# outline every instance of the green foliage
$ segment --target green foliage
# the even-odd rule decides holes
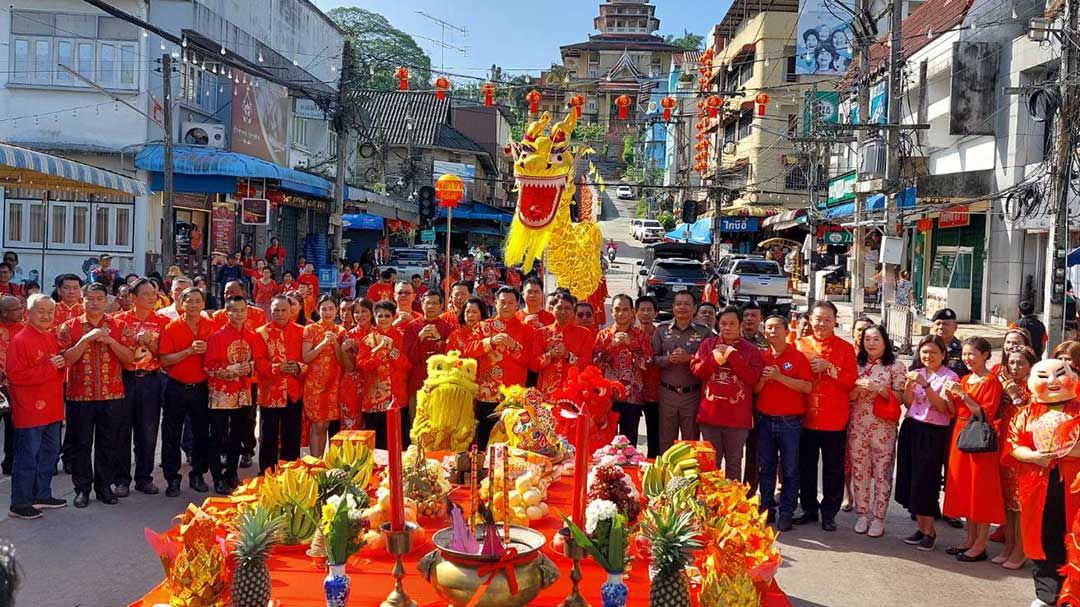
[[[616,513],[613,518],[598,521],[595,530],[591,536],[587,534],[570,520],[563,518],[576,543],[587,551],[594,560],[607,572],[620,573],[626,570],[627,556],[627,543],[626,516]]]
[[[672,230],[676,227],[676,219],[673,214],[669,211],[663,211],[657,219],[665,229],[669,231]]]
[[[359,80],[358,87],[380,90],[398,90],[398,81],[393,77],[397,68],[404,65],[410,70],[410,84],[418,88],[430,88],[432,79],[431,60],[411,35],[392,26],[387,19],[380,14],[356,7],[340,7],[329,10],[328,15],[345,33],[352,42],[356,57],[356,65],[362,76]],[[371,69],[372,74],[362,72]]]
[[[648,214],[649,207],[648,202],[644,199],[639,199],[636,204],[635,211],[635,216],[638,218],[647,218]]]
[[[678,37],[668,33],[664,38],[664,42],[689,50],[702,50],[702,44],[704,40],[704,36],[691,33],[688,30],[684,29],[683,35]]]
[[[591,124],[578,124],[575,129],[570,140],[577,142],[597,142],[602,140],[605,134],[605,126],[596,122]]]
[[[628,165],[633,164],[635,156],[634,149],[635,151],[635,137],[631,136],[626,136],[623,141],[622,160]]]

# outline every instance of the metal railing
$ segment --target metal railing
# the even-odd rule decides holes
[[[912,340],[912,332],[914,317],[911,306],[892,303],[888,303],[885,310],[886,314],[884,324],[896,352],[903,354],[911,354],[913,345]]]

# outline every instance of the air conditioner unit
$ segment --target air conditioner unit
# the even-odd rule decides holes
[[[886,166],[886,154],[887,146],[884,140],[879,137],[867,140],[864,144],[859,154],[859,171],[861,179],[872,179],[884,177]]]
[[[225,129],[223,125],[212,123],[202,123],[186,122],[182,124],[182,130],[181,143],[189,145],[195,145],[221,148],[225,148]]]

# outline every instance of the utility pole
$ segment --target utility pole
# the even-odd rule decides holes
[[[856,187],[854,205],[854,217],[855,225],[853,250],[854,254],[853,275],[851,281],[851,296],[854,319],[864,315],[865,299],[864,277],[865,273],[865,244],[866,232],[863,222],[866,195]],[[854,0],[855,16],[853,22],[859,27],[854,37],[858,53],[857,114],[859,121],[865,123],[869,118],[869,92],[868,83],[862,80],[868,74],[870,66],[870,45],[875,41],[867,35],[863,23],[863,16],[866,12],[866,0]],[[866,131],[860,128],[856,133],[857,140],[855,154],[856,168],[866,140]]]
[[[888,90],[887,120],[889,127],[886,132],[887,147],[886,152],[885,211],[884,234],[892,237],[896,236],[896,226],[899,221],[897,203],[901,194],[900,175],[900,152],[902,97],[903,93],[902,80],[903,76],[901,50],[902,44],[902,18],[903,4],[902,0],[893,0],[890,19],[891,33]],[[895,280],[892,276],[893,269],[892,264],[883,264],[881,274],[881,308],[882,322],[887,323],[887,312],[888,302],[895,299]],[[861,284],[862,277],[857,277]],[[864,119],[860,113],[860,120]]]
[[[341,249],[341,237],[343,232],[342,217],[344,213],[344,204],[348,163],[348,153],[349,131],[351,124],[351,106],[348,101],[347,88],[351,83],[353,63],[353,56],[350,39],[346,38],[343,45],[342,62],[338,85],[336,110],[334,118],[334,128],[337,135],[336,144],[336,167],[335,171],[334,208],[331,214],[333,231],[330,241],[330,259],[334,260],[339,257]]]
[[[1069,242],[1069,202],[1072,180],[1075,176],[1072,170],[1075,146],[1072,131],[1075,127],[1080,91],[1076,81],[1080,59],[1073,34],[1080,25],[1078,18],[1080,0],[1066,0],[1066,24],[1060,37],[1062,47],[1061,66],[1058,77],[1061,89],[1061,104],[1056,126],[1056,144],[1054,168],[1057,203],[1054,227],[1050,234],[1048,269],[1048,277],[1045,281],[1044,308],[1048,337],[1048,351],[1054,348],[1063,340],[1066,273],[1066,259]]]
[[[163,202],[162,247],[162,267],[163,271],[175,265],[176,245],[175,235],[174,196],[173,139],[173,99],[171,78],[172,74],[172,56],[166,52],[161,59],[161,63],[163,90],[163,127],[164,131],[163,142],[164,163],[163,170],[164,183]]]

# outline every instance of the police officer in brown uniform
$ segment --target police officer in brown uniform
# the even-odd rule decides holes
[[[663,454],[680,436],[684,440],[697,440],[700,434],[696,417],[700,402],[701,382],[690,372],[690,362],[702,341],[713,334],[710,329],[692,321],[698,303],[692,293],[684,291],[675,294],[673,306],[674,319],[658,326],[652,338],[653,361],[660,369],[659,405],[660,425],[659,451]]]

